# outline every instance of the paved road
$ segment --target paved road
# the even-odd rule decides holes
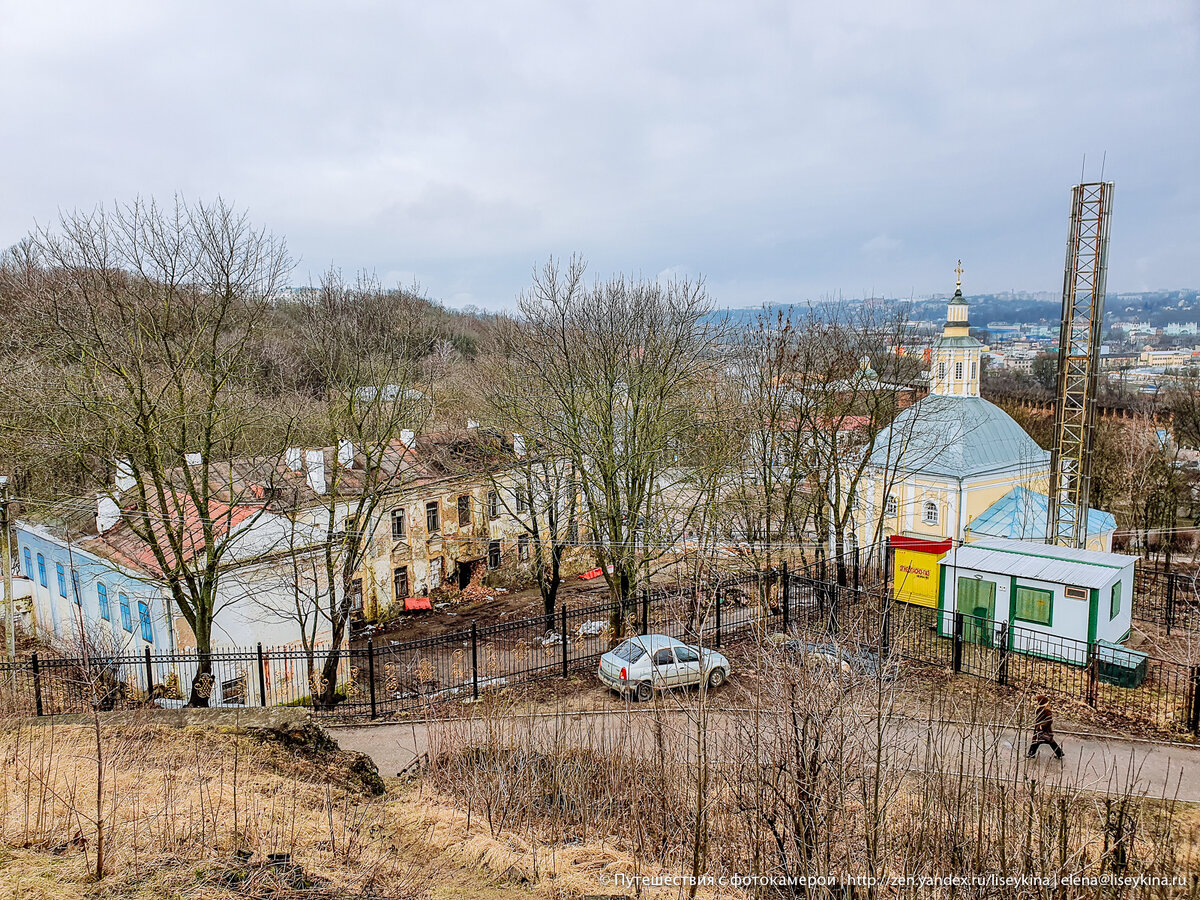
[[[914,719],[894,716],[889,725],[887,745],[904,755],[898,764],[919,770],[927,768],[931,748],[942,758],[939,766],[955,769],[962,759],[969,774],[979,774],[975,760],[983,758],[982,744],[994,745],[996,752],[988,755],[999,764],[988,776],[1007,781],[1026,778],[1050,779],[1078,789],[1109,793],[1131,789],[1136,793],[1200,803],[1200,747],[1135,740],[1065,731],[1058,735],[1067,756],[1060,764],[1045,747],[1034,761],[1023,758],[1028,738],[1013,728],[995,726],[984,732],[955,723],[942,723],[931,742],[926,724]],[[513,736],[534,735],[540,742],[558,734],[568,742],[624,742],[628,748],[643,740],[648,749],[655,745],[651,737],[657,726],[673,732],[678,739],[665,742],[686,754],[693,743],[684,737],[695,732],[689,720],[694,710],[666,710],[656,721],[649,707],[605,711],[537,714],[511,717],[490,725],[480,720],[453,720],[448,723],[412,723],[369,726],[341,726],[330,729],[342,747],[369,754],[384,776],[393,776],[436,751],[450,729],[462,737],[480,738],[488,727],[501,728]],[[709,731],[735,733],[737,712],[723,711],[710,713]]]

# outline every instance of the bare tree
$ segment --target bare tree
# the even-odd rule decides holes
[[[147,550],[146,568],[153,570],[194,635],[200,659],[190,698],[191,705],[207,705],[207,696],[197,686],[211,675],[211,630],[219,607],[218,582],[231,550],[265,508],[249,483],[217,460],[270,455],[262,439],[272,431],[269,409],[252,390],[249,347],[271,299],[291,267],[284,244],[223,202],[189,205],[178,199],[168,209],[146,202],[62,216],[57,231],[38,229],[27,246],[23,265],[10,268],[10,287],[47,320],[53,330],[62,383],[77,416],[66,416],[58,408],[45,409],[45,429],[93,471],[112,471],[113,459],[122,459],[120,504],[127,524]]]
[[[432,414],[434,384],[442,372],[438,362],[446,352],[435,353],[434,365],[421,365],[423,349],[419,342],[420,307],[411,293],[384,290],[375,278],[362,274],[349,285],[335,269],[326,273],[296,325],[320,339],[309,343],[312,388],[324,398],[317,420],[306,428],[331,450],[327,466],[322,455],[323,478],[313,487],[326,534],[321,582],[324,586],[321,614],[330,627],[331,644],[319,672],[312,672],[314,702],[328,707],[335,702],[337,671],[354,606],[354,585],[380,523],[381,503],[388,493],[399,490],[413,463],[409,448]]]
[[[711,304],[702,283],[678,280],[665,283],[616,277],[587,286],[584,282],[585,263],[574,257],[564,271],[554,259],[545,265],[520,301],[518,326],[500,330],[498,349],[513,375],[501,385],[508,395],[494,399],[493,406],[523,406],[536,421],[534,433],[547,450],[570,461],[578,474],[584,510],[593,537],[596,560],[604,573],[616,611],[623,608],[656,559],[679,540],[691,514],[662,498],[687,477],[676,465],[681,448],[687,446],[702,425],[694,400],[697,390],[714,373],[714,342],[720,328],[710,322]],[[614,611],[613,637],[622,635],[623,617]]]

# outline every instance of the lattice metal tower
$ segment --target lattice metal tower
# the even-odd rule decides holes
[[[1081,548],[1086,544],[1091,468],[1091,440],[1095,417],[1099,351],[1104,309],[1108,243],[1114,188],[1112,181],[1077,184],[1073,189],[1064,278],[1058,365],[1058,379],[1047,535],[1047,543]]]

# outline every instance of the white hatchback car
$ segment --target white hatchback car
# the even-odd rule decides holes
[[[649,700],[656,689],[699,685],[706,682],[709,688],[719,688],[728,678],[730,667],[728,659],[715,650],[695,648],[667,635],[650,634],[631,637],[601,657],[598,676],[605,685],[623,694],[630,693],[639,701]]]

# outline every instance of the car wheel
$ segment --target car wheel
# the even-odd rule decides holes
[[[653,690],[651,683],[647,681],[643,681],[636,686],[635,693],[635,699],[640,702],[647,702],[652,698]]]
[[[708,685],[710,689],[715,689],[720,687],[726,680],[726,674],[724,669],[720,668],[715,668],[710,672],[708,679]]]

